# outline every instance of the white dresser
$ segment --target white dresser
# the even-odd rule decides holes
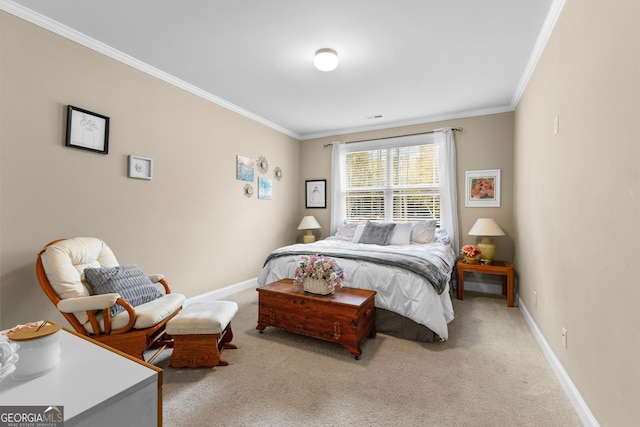
[[[64,406],[64,427],[77,426],[162,426],[162,369],[119,353],[93,340],[81,336],[72,331],[64,329],[61,332],[61,362],[56,368],[42,376],[30,380],[20,381],[7,378],[0,383],[0,406],[12,405],[31,406]]]

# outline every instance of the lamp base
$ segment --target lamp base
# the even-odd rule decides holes
[[[306,234],[303,235],[303,243],[306,244],[315,242],[315,237],[312,232],[312,230],[307,230]]]
[[[483,238],[483,241],[477,244],[477,245],[481,252],[480,257],[482,263],[486,265],[492,264],[494,255],[496,250],[495,245],[488,241],[487,242],[488,238]]]

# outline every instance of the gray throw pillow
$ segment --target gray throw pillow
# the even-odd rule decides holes
[[[361,236],[358,243],[364,243],[382,245],[387,245],[391,237],[396,226],[396,223],[378,223],[368,222],[365,226]]]
[[[117,293],[134,307],[156,299],[162,297],[163,295],[143,271],[136,265],[127,265],[105,268],[86,268],[84,271],[86,282],[90,287],[93,295],[100,294]],[[126,309],[116,303],[110,310],[112,317]]]

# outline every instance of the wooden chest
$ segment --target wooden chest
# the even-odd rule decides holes
[[[284,279],[256,289],[259,294],[259,309],[257,329],[261,332],[268,326],[274,326],[289,331],[333,342],[339,343],[347,348],[358,360],[361,353],[360,345],[367,336],[374,338],[376,333],[375,328],[375,311],[374,300],[376,292],[368,290],[343,287],[337,287],[333,295],[318,295],[307,293],[301,288],[294,286],[292,279]]]

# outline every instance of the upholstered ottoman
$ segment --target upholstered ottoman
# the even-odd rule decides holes
[[[204,367],[225,366],[229,363],[220,357],[223,350],[238,348],[231,342],[233,335],[230,322],[238,310],[237,303],[230,301],[205,301],[193,303],[187,306],[169,321],[166,326],[166,332],[174,338],[174,347],[169,366],[176,368],[185,367]]]

